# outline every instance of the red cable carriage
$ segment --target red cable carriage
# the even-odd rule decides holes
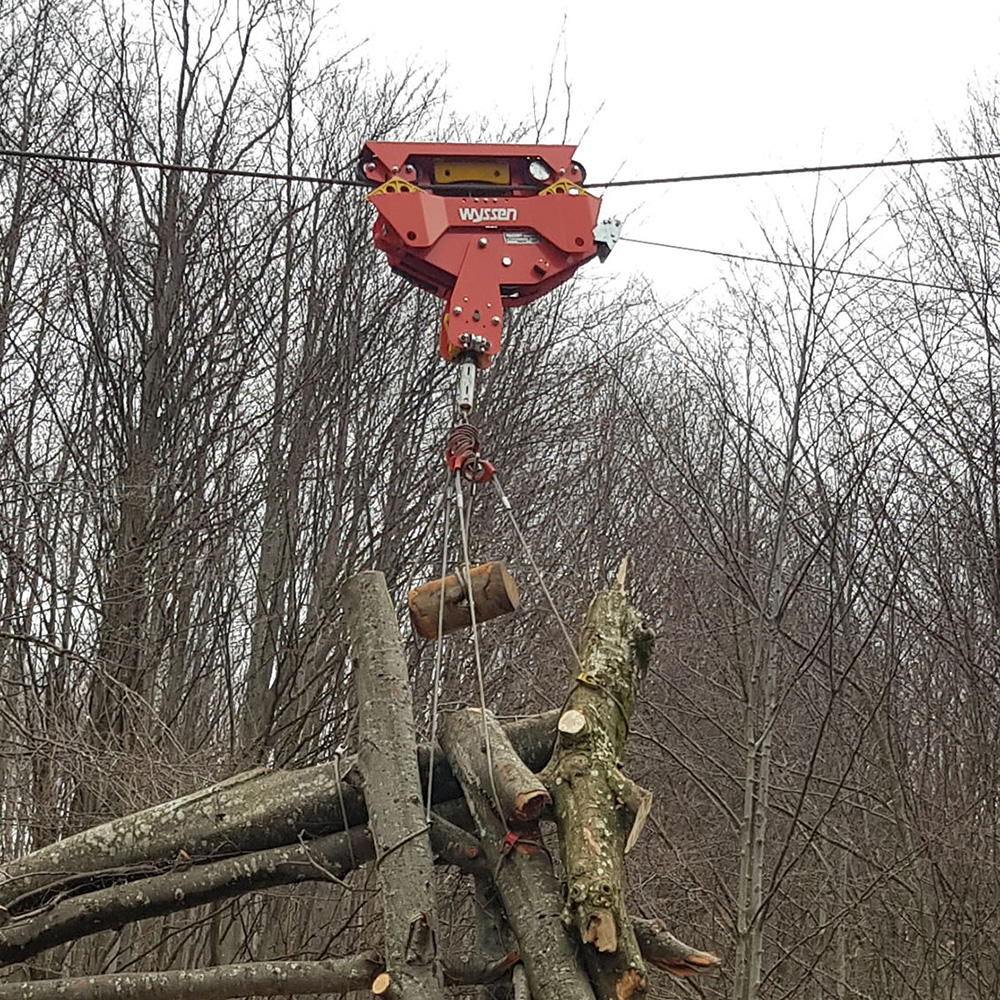
[[[374,188],[367,197],[379,212],[374,228],[375,245],[385,252],[392,270],[447,301],[440,334],[440,352],[447,361],[472,354],[478,368],[487,368],[499,350],[505,308],[526,304],[558,286],[595,255],[604,259],[617,238],[619,223],[597,223],[601,200],[583,189],[585,171],[573,158],[576,146],[383,142],[366,142],[359,163],[359,175]]]

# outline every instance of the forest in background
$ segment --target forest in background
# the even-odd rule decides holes
[[[629,551],[636,599],[659,637],[630,735],[630,774],[656,794],[651,821],[631,856],[631,908],[726,958],[722,976],[696,988],[706,998],[985,998],[1000,995],[1000,502],[995,271],[1000,267],[1000,170],[989,162],[952,164],[931,182],[909,173],[886,195],[885,282],[848,274],[863,242],[842,203],[802,230],[768,234],[775,252],[802,268],[735,267],[711,302],[664,303],[642,282],[607,288],[585,271],[564,291],[508,316],[504,350],[484,385],[478,420],[521,527],[571,628]],[[391,275],[370,244],[371,211],[357,188],[0,157],[0,848],[6,861],[103,820],[194,789],[260,763],[290,768],[331,759],[353,743],[350,666],[337,597],[342,581],[363,568],[383,570],[402,611],[407,586],[438,575],[441,450],[453,407],[453,375],[434,355],[439,304]],[[0,148],[321,176],[348,176],[364,139],[482,138],[480,124],[448,120],[441,88],[428,76],[377,77],[298,5],[264,1],[239,9],[154,1],[141,18],[68,0],[38,0],[2,10]],[[278,889],[86,939],[9,970],[17,978],[348,953],[376,936],[377,907],[364,871],[347,882]],[[568,672],[564,641],[504,513],[487,492],[474,501],[473,559],[505,559],[524,592],[523,612],[482,629],[488,701],[501,717],[562,705]],[[992,92],[972,99],[968,120],[941,151],[997,151],[1000,110]],[[446,644],[442,708],[476,701],[470,645],[460,637]],[[407,638],[419,722],[428,733],[434,647]],[[469,916],[454,873],[441,877],[443,933],[459,948]],[[527,125],[491,140],[545,139]],[[670,997],[690,988],[662,978],[651,992]]]

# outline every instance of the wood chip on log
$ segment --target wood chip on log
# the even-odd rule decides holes
[[[628,854],[636,843],[644,828],[650,814],[653,800],[653,793],[639,785],[615,768],[610,777],[617,802],[621,803],[633,817],[633,822],[624,847],[624,853]]]

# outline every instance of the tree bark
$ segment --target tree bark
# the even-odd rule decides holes
[[[462,787],[477,828],[486,861],[491,865],[509,922],[519,942],[533,1000],[593,1000],[593,990],[576,957],[574,946],[561,920],[562,892],[548,855],[543,846],[537,821],[506,829],[493,805],[494,797],[485,753],[482,713],[465,711],[447,714],[441,722],[441,744]],[[490,746],[501,759],[508,753],[502,733],[498,727],[490,729]],[[508,832],[515,833],[519,839],[512,844],[507,839]]]
[[[519,963],[512,971],[512,984],[513,1000],[532,1000],[532,998],[524,965]]]
[[[364,572],[347,579],[343,589],[345,619],[355,661],[360,733],[359,765],[363,778],[371,833],[375,845],[385,927],[386,969],[400,996],[409,1000],[431,1000],[442,995],[443,985],[436,944],[437,924],[432,854],[423,805],[411,696],[398,625],[383,573]]]
[[[619,771],[637,687],[645,672],[653,640],[636,609],[629,604],[622,586],[596,596],[588,611],[582,636],[581,670],[568,697],[560,725],[553,757],[545,771],[552,789],[568,888],[563,920],[576,927],[585,946],[583,953],[598,1000],[623,1000],[646,989],[646,970],[624,903],[624,853],[630,830],[644,820],[650,798]]]
[[[446,962],[444,969],[444,977],[449,986],[487,986],[502,980],[515,964],[519,961],[520,955],[519,951],[512,951],[495,958],[488,956],[478,956],[478,960],[463,962]]]

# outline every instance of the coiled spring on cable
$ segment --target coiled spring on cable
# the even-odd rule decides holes
[[[472,483],[484,483],[492,480],[495,470],[492,464],[482,459],[480,453],[481,445],[478,431],[474,425],[468,422],[462,422],[455,425],[449,435],[445,451],[445,459],[448,469],[453,472],[459,472],[463,479]]]

